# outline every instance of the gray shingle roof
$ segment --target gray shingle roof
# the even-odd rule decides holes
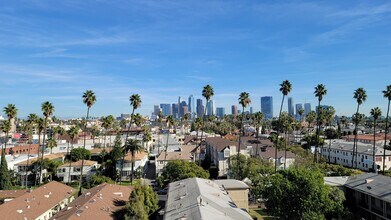
[[[245,211],[237,207],[224,189],[214,182],[210,180],[198,178],[191,178],[171,183],[170,182],[168,196],[165,209],[164,219],[175,219],[186,218],[187,220],[192,219],[235,220],[248,219],[252,219],[250,215]]]

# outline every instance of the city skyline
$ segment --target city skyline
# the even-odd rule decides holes
[[[278,112],[278,104],[282,97],[279,91],[279,85],[284,79],[292,82],[292,92],[288,95],[294,98],[295,103],[309,103],[316,107],[316,99],[313,94],[316,84],[325,84],[328,93],[322,102],[335,107],[337,114],[351,116],[355,110],[356,102],[353,98],[353,91],[361,86],[367,91],[368,99],[359,109],[368,116],[370,109],[377,106],[386,112],[386,102],[381,92],[389,83],[390,66],[391,3],[384,1],[371,2],[337,1],[318,2],[298,1],[288,3],[271,1],[246,3],[231,1],[213,1],[201,3],[197,1],[175,2],[170,1],[158,2],[65,1],[54,4],[49,1],[34,1],[30,2],[14,1],[3,5],[0,10],[2,35],[0,33],[0,76],[2,80],[0,106],[5,106],[9,103],[15,104],[19,110],[19,116],[24,117],[31,113],[41,114],[40,104],[48,100],[54,104],[56,117],[82,117],[85,111],[81,96],[86,89],[93,90],[97,96],[97,102],[91,110],[92,116],[112,115],[130,112],[129,95],[139,93],[143,101],[138,113],[149,115],[155,105],[162,103],[174,103],[179,93],[186,97],[192,93],[195,99],[200,98],[203,85],[210,84],[214,89],[216,106],[223,107],[227,110],[233,105],[238,105],[237,100],[240,92],[247,91],[253,101],[254,111],[260,111],[259,96],[274,96],[273,112]]]

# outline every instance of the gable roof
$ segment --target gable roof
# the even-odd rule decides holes
[[[60,166],[59,167],[59,168],[70,167],[68,166],[75,167],[81,167],[82,163],[82,160],[80,160],[75,162],[69,163],[64,164]],[[89,160],[84,160],[84,166],[91,166],[97,164],[98,164],[98,162]]]
[[[191,160],[193,157],[190,152],[185,152],[187,151],[181,152],[167,152],[167,154],[165,151],[161,152],[157,159],[158,161],[162,161],[179,160]]]
[[[52,181],[38,188],[24,194],[0,206],[1,219],[34,219],[40,216],[47,211],[51,209],[56,205],[65,199],[71,197],[73,192],[73,188],[61,183],[54,181]]]
[[[64,159],[65,157],[65,153],[54,153],[56,154],[52,154],[44,155],[44,157],[42,158],[51,160],[58,159]],[[27,160],[20,162],[14,165],[19,166],[27,165]],[[29,164],[30,166],[33,162],[37,161],[38,158],[34,158],[29,160]]]
[[[146,155],[147,157],[148,153],[143,151],[139,152],[136,152],[135,155],[135,161],[137,161],[142,160]],[[125,156],[125,161],[132,161],[132,155],[133,154],[129,153]]]
[[[62,220],[69,219],[92,219],[96,220],[105,219],[113,219],[115,216],[115,212],[119,210],[124,207],[126,202],[127,202],[132,191],[130,187],[104,183],[100,185],[90,189],[85,192],[78,198],[68,205],[68,207],[62,210],[50,219]]]

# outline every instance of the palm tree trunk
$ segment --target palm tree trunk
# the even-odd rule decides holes
[[[289,140],[288,139],[289,139],[289,135],[288,133],[288,138],[287,138],[287,133],[285,130],[285,138],[286,140],[283,142],[285,143],[284,150],[284,155],[285,159],[284,164],[284,171],[286,168],[286,162],[287,148],[287,140],[288,140],[289,143]]]
[[[130,120],[128,129],[126,133],[125,143],[126,145],[129,136],[130,130],[132,123],[132,121],[134,117],[134,113],[135,109],[133,108],[131,115],[131,119]],[[120,182],[120,186],[122,182],[122,173],[124,161],[124,158],[126,154],[126,152],[124,152],[124,154],[121,165],[120,180],[119,180]]]
[[[125,151],[122,157],[121,165],[120,174],[120,178],[119,182],[120,180],[120,186],[122,182],[122,174],[124,165],[124,161],[126,154],[126,153]]]
[[[165,158],[165,162],[166,160],[168,148],[169,136],[170,131],[169,133],[169,127],[168,130],[166,142]]]
[[[31,143],[29,145],[28,154],[27,163],[26,170],[25,185],[26,183],[25,187],[27,190],[28,184],[27,185],[28,180],[28,174],[29,160],[30,155]]]
[[[70,174],[72,161],[71,153],[69,153],[70,160],[68,172],[68,186],[70,184],[71,180],[71,172]],[[71,140],[72,142],[71,147],[73,150],[73,140]],[[69,149],[69,144],[68,147]]]
[[[328,156],[328,161],[330,165],[331,163],[331,137],[330,135],[329,141],[329,145]]]
[[[374,127],[373,142],[373,172],[376,173],[375,164],[375,159],[376,143],[376,135],[375,137],[376,131],[376,118],[374,121]]]
[[[259,142],[259,126],[256,130],[257,134],[256,136],[257,142],[256,148],[255,157],[258,158],[258,154]]]
[[[202,143],[203,136],[204,130],[203,132],[204,128],[205,121],[206,109],[207,109],[209,100],[206,100],[206,105],[204,111],[202,122],[201,135],[201,137],[197,151],[198,153],[199,151],[199,165],[201,165],[200,154],[200,152],[201,148],[200,150]]]
[[[279,138],[281,123],[281,115],[284,101],[285,95],[283,95],[283,97],[280,108],[279,115],[279,119],[278,119],[279,121],[277,131],[277,140],[275,148],[275,174],[277,171],[277,163],[278,151],[277,147],[278,149]]]
[[[40,149],[39,151],[40,145],[41,136],[41,132],[38,128],[38,148],[37,161],[40,157]],[[37,179],[37,172],[35,164],[34,166],[35,176],[34,187],[36,187]]]
[[[45,143],[46,133],[47,125],[46,127],[47,119],[49,117],[45,117],[44,122],[44,130],[43,128],[44,133],[43,138],[43,145],[41,153],[40,169],[39,176],[39,182],[41,185],[42,181],[42,175],[43,159],[44,155]]]
[[[355,131],[354,138],[352,160],[352,168],[354,168],[355,164],[357,168],[357,158],[356,159],[355,161],[355,157],[357,157],[357,147],[356,145],[357,139],[357,135],[358,133],[357,128],[358,124],[359,123],[355,122],[355,126],[354,133]],[[358,103],[356,113],[356,118],[358,115],[359,109],[359,105]]]
[[[106,147],[106,143],[107,135],[107,131],[105,128],[104,142],[104,150]]]
[[[388,127],[389,112],[390,106],[390,101],[389,99],[388,104],[386,117],[385,132],[384,144],[383,153],[383,176],[385,173],[385,168],[386,152],[387,139]]]
[[[320,113],[320,99],[318,99],[317,116],[317,123],[316,138],[316,142],[314,156],[314,160],[317,164],[318,160],[318,152],[320,131],[319,113]]]
[[[87,127],[88,117],[89,119],[89,113],[90,107],[87,108],[87,113],[85,122],[84,133],[83,144],[83,148],[85,151],[86,143]],[[82,158],[81,170],[79,184],[79,191],[78,195],[80,196],[82,193],[82,186],[83,176],[84,160],[84,154]]]
[[[238,142],[237,159],[237,165],[238,175],[237,179],[239,180],[243,179],[242,178],[240,170],[240,152],[241,138],[242,134],[244,134],[243,122],[244,116],[244,107],[243,105],[242,109],[241,126],[239,132]]]
[[[131,185],[133,183],[134,175],[134,160],[135,152],[133,151],[130,153],[132,154],[131,167],[131,180],[130,178]]]

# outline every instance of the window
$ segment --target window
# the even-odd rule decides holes
[[[376,159],[376,162],[381,162],[382,161],[382,157],[376,157],[375,161]]]

